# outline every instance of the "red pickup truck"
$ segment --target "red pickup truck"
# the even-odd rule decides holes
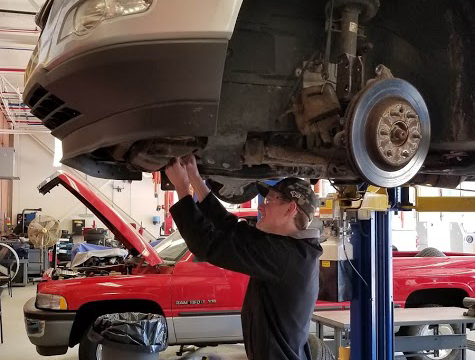
[[[96,360],[100,348],[86,337],[87,331],[97,317],[107,313],[136,311],[162,314],[166,317],[169,331],[169,344],[198,345],[237,343],[242,341],[240,312],[248,280],[247,276],[201,262],[191,253],[177,231],[154,248],[112,208],[82,182],[67,174],[58,172],[43,182],[38,188],[43,195],[59,184],[64,186],[93,212],[129,250],[130,255],[124,263],[97,268],[49,269],[38,286],[37,297],[29,300],[24,306],[26,330],[30,340],[40,355],[56,355],[66,353],[68,348],[79,344],[79,360]],[[449,253],[447,257],[415,257],[416,253],[394,252],[394,301],[402,307],[441,306],[462,306],[462,299],[467,296],[475,297],[475,257]],[[344,308],[349,303],[332,303],[317,301],[317,308]],[[428,335],[431,330],[420,327],[403,330]],[[450,360],[454,354],[447,351],[440,359]],[[447,324],[443,332],[454,332],[455,328]]]

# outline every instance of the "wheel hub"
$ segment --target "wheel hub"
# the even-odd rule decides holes
[[[377,186],[390,188],[400,186],[411,180],[417,173],[422,166],[429,149],[430,141],[430,121],[428,111],[421,94],[409,83],[401,79],[390,78],[372,82],[353,98],[348,107],[345,116],[345,144],[348,156],[354,169],[364,181]]]
[[[370,113],[369,117],[368,136],[368,145],[377,156],[381,165],[393,169],[398,169],[407,164],[414,156],[417,152],[422,138],[419,117],[414,108],[410,105],[397,99],[388,99],[376,109]],[[376,126],[371,126],[373,122]]]

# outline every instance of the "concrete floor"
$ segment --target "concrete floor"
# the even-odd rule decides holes
[[[3,290],[2,297],[3,329],[4,331],[4,343],[0,345],[0,360],[78,360],[78,346],[68,350],[67,354],[59,356],[47,357],[43,357],[37,354],[35,346],[30,343],[25,330],[23,316],[23,304],[36,294],[36,286],[30,285],[26,287],[13,287],[13,297],[8,296],[7,290]],[[181,357],[175,355],[179,348],[178,346],[172,346],[160,354],[160,359],[169,360],[177,360],[181,359],[194,360],[201,360],[203,356],[207,355],[212,360],[224,359],[228,360],[247,360],[243,344],[236,345],[221,345],[217,347],[202,348],[192,354],[190,353]]]
[[[59,356],[49,357],[43,357],[37,354],[35,347],[29,341],[24,326],[23,314],[22,309],[25,302],[36,294],[36,286],[30,285],[26,287],[15,287],[13,290],[13,298],[9,297],[7,291],[3,291],[2,296],[3,327],[4,333],[4,343],[0,345],[0,360],[74,360],[78,359],[77,351],[78,347],[73,348],[68,350],[67,354]],[[187,354],[181,357],[175,354],[180,348],[176,346],[169,347],[166,351],[160,353],[160,359],[169,360],[201,360],[203,356],[207,356],[212,360],[247,360],[243,345],[239,344],[237,345],[221,345],[217,347],[212,347],[200,349],[196,352]],[[467,360],[475,360],[475,352],[467,351]],[[475,340],[475,330],[468,335],[470,339]]]

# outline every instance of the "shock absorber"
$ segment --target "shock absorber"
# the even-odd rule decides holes
[[[379,0],[332,0],[327,5],[327,15],[329,15],[330,22],[327,27],[327,31],[335,31],[339,33],[332,51],[337,63],[337,79],[336,92],[338,97],[341,102],[345,103],[349,102],[356,93],[360,91],[364,83],[363,64],[361,56],[357,56],[357,50],[359,30],[359,23],[370,20],[376,13],[379,7]],[[327,36],[327,58],[329,58],[329,50],[332,46],[328,44],[331,40],[331,36]]]
[[[339,45],[339,54],[337,60],[337,83],[336,90],[338,98],[343,102],[349,102],[354,95],[362,89],[364,79],[362,58],[356,55],[358,37],[359,19],[361,11],[361,6],[351,3],[341,8],[340,34]]]
[[[343,7],[341,11],[341,54],[348,54],[356,57],[357,41],[358,33],[359,17],[361,10],[360,6],[350,4]]]

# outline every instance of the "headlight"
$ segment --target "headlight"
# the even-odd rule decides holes
[[[96,27],[102,21],[118,17],[140,13],[148,10],[153,0],[84,0],[78,7],[74,17],[74,27],[76,35],[84,35]]]
[[[79,6],[75,14],[74,21],[75,34],[79,35],[83,35],[95,28],[105,17],[106,11],[106,0],[92,0],[88,1],[86,0]]]
[[[59,310],[67,310],[68,308],[66,300],[64,297],[58,295],[46,294],[38,293],[36,297],[35,307],[42,309]]]
[[[68,36],[74,33],[75,31],[74,22],[75,16],[77,9],[77,7],[72,7],[66,15],[63,21],[58,42],[61,41]]]

